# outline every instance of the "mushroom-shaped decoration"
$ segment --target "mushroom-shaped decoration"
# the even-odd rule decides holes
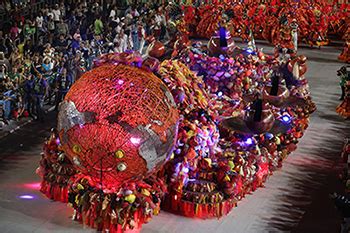
[[[264,103],[262,99],[256,99],[251,106],[251,109],[247,111],[246,115],[246,119],[245,119],[247,127],[255,133],[258,134],[268,132],[273,126],[275,119],[273,114],[267,103]]]
[[[278,107],[283,104],[283,103],[289,96],[289,90],[285,87],[279,84],[279,76],[275,75],[272,77],[271,84],[272,85],[267,85],[263,90],[263,99],[270,103],[271,104]]]
[[[231,54],[233,52],[235,45],[234,40],[231,36],[229,32],[227,32],[225,28],[221,27],[219,30],[219,31],[218,35],[216,35],[212,36],[208,43],[208,49],[211,55],[214,56],[218,56],[224,54],[224,55],[229,54]]]

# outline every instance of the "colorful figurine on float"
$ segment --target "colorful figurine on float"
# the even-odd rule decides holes
[[[60,141],[57,130],[53,129],[52,128],[50,137],[44,145],[43,150],[42,157],[40,161],[40,165],[36,171],[36,172],[42,179],[40,191],[44,194],[50,199],[55,201],[68,202],[68,196],[69,182],[70,178],[76,174],[76,170],[73,165],[67,157],[64,152],[60,146]]]
[[[299,27],[296,19],[293,19],[290,25],[291,29],[292,40],[294,49],[297,53],[298,47],[298,27]]]
[[[307,67],[306,63],[307,59],[304,55],[300,55],[289,61],[287,66],[288,70],[292,76],[291,80],[287,81],[287,86],[295,85],[293,86],[291,90],[295,95],[300,97],[302,98],[306,98],[310,96],[308,82],[306,78],[305,79],[305,75],[307,71]]]

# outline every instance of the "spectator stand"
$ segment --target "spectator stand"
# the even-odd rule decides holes
[[[0,3],[0,18],[4,19],[2,28],[0,50],[1,54],[0,65],[6,65],[0,71],[0,138],[41,116],[43,111],[48,112],[58,106],[58,99],[62,99],[69,88],[85,71],[90,69],[94,59],[103,53],[120,52],[131,49],[138,50],[142,53],[146,50],[148,43],[146,38],[154,32],[148,23],[152,21],[160,5],[152,4],[151,9],[147,8],[147,4],[128,6],[122,2],[106,6],[107,1],[103,1],[103,4],[91,4],[91,0],[83,1],[78,5],[73,1],[65,1],[63,6],[61,1],[51,1],[34,1],[24,3],[20,1],[10,7],[9,4]],[[75,9],[66,12],[54,20],[54,27],[50,29],[49,24],[53,19],[48,15],[53,15],[53,10],[58,2],[60,9]],[[38,81],[42,76],[45,83],[45,92],[40,91],[41,100],[39,102],[37,90]],[[100,30],[96,33],[96,20],[102,20]],[[68,74],[69,78],[61,80],[63,68]],[[113,8],[118,17],[112,18],[108,15]],[[107,17],[98,18],[105,9],[109,12]],[[119,44],[120,51],[116,51],[116,44]],[[88,13],[91,17],[87,18],[83,15]],[[143,29],[148,33],[142,33]]]

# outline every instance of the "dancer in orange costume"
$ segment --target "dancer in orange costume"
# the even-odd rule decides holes
[[[344,47],[342,52],[339,56],[338,59],[345,62],[350,63],[350,19],[347,23],[347,29],[343,37],[343,38],[345,41]]]
[[[310,15],[310,19],[311,23],[310,28],[309,35],[307,39],[306,38],[307,42],[311,47],[316,46],[320,47],[328,44],[329,40],[325,37],[327,37],[328,22],[326,18],[319,9],[315,8],[313,12],[314,13]]]
[[[294,49],[294,45],[293,43],[292,36],[291,32],[292,30],[287,20],[286,24],[282,24],[280,30],[280,36],[278,41],[280,45],[282,48],[286,48],[292,50]]]
[[[339,55],[338,59],[347,63],[350,63],[350,39],[348,39],[345,43],[342,53]]]
[[[336,108],[336,112],[343,117],[347,119],[350,119],[350,81],[347,81],[346,86],[346,95],[342,103]]]

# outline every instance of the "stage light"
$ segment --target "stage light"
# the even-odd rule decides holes
[[[245,144],[249,146],[253,144],[253,139],[252,138],[248,138],[245,140]]]
[[[31,200],[35,198],[34,196],[30,195],[20,195],[19,198],[22,199],[27,200]]]
[[[130,139],[131,143],[135,145],[139,145],[141,141],[141,139],[140,138],[132,137]]]
[[[284,123],[290,123],[291,121],[291,117],[288,115],[283,115],[282,118],[281,118]]]
[[[247,48],[246,51],[247,53],[252,54],[253,52],[253,50],[249,48]]]
[[[265,136],[266,138],[270,140],[271,139],[272,139],[274,135],[270,133],[266,133]]]
[[[35,182],[37,183],[27,183],[23,185],[24,187],[30,189],[35,190],[39,190],[41,185],[41,183],[39,182]]]
[[[185,167],[183,167],[182,170],[182,172],[187,173],[189,172],[189,168]]]

